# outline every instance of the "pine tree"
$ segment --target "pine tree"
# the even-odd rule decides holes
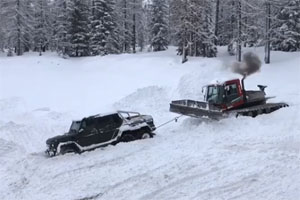
[[[273,49],[277,50],[288,51],[296,51],[300,50],[300,0],[291,0],[281,6],[280,10],[277,15],[275,21],[275,28],[273,28],[273,38],[272,45]]]
[[[139,51],[143,51],[147,43],[148,33],[147,35],[148,31],[147,27],[148,25],[147,6],[143,6],[142,1],[140,1],[139,11],[137,15],[138,15],[137,18],[138,19],[137,24],[137,44],[139,48]]]
[[[113,29],[110,33],[107,38],[107,43],[106,48],[108,53],[111,54],[118,54],[122,52],[122,47],[120,43],[119,37],[120,33],[120,30],[117,23],[117,19],[118,19],[116,11],[116,4],[113,4],[113,11],[111,14],[111,20],[113,24]]]
[[[53,32],[52,31],[52,24],[50,12],[49,4],[48,0],[36,0],[35,4],[34,5],[34,30],[33,37],[34,47],[34,51],[38,51],[42,56],[41,52],[45,52],[48,48]]]
[[[170,29],[171,30],[170,35],[171,41],[169,42],[173,45],[178,47],[177,52],[178,55],[183,55],[183,60],[186,60],[186,56],[182,54],[184,54],[184,50],[186,46],[187,42],[187,25],[188,23],[187,18],[188,20],[187,14],[187,10],[188,4],[187,6],[187,1],[185,0],[185,2],[181,0],[172,0],[174,1],[170,1]]]
[[[70,22],[68,18],[67,0],[56,0],[52,6],[53,6],[52,10],[53,20],[53,31],[52,42],[53,42],[52,46],[55,48],[59,55],[65,55],[67,50],[71,45],[71,44],[67,39],[68,28],[70,27]]]
[[[168,31],[167,14],[167,10],[168,8],[165,0],[153,0],[151,8],[152,12],[151,31],[151,45],[153,49],[153,51],[159,51],[166,50],[168,46]]]
[[[251,47],[257,46],[261,45],[260,42],[264,38],[265,34],[265,21],[268,14],[267,15],[266,5],[267,1],[255,0],[248,0],[246,1],[242,1],[243,4],[242,9],[243,7],[242,14],[243,18],[242,19],[242,39],[244,47],[248,46]]]
[[[1,37],[5,37],[5,44],[2,44],[11,50],[8,51],[13,52],[13,51],[18,55],[22,55],[24,51],[29,50],[30,46],[30,36],[33,29],[31,26],[30,19],[32,17],[32,13],[30,13],[30,0],[1,0],[1,17],[4,22],[2,26],[6,27],[2,31],[6,33]]]
[[[90,44],[92,55],[106,55],[110,53],[115,53],[110,47],[115,45],[113,44],[108,44],[110,43],[114,43],[113,39],[113,35],[116,25],[114,21],[113,14],[113,8],[114,4],[113,1],[109,0],[93,0],[92,3],[91,29],[92,33],[91,34]]]
[[[83,0],[71,0],[67,6],[68,13],[69,15],[68,17],[70,21],[69,22],[68,32],[66,36],[67,40],[70,44],[68,48],[67,53],[69,56],[77,57],[82,56],[88,56],[89,54],[89,26],[88,28],[89,20],[88,21],[89,12],[87,2]]]
[[[131,53],[135,53],[137,45],[141,50],[144,46],[145,34],[145,23],[142,21],[146,15],[143,11],[143,4],[148,5],[142,0],[120,0],[116,2],[116,7],[115,11],[116,15],[116,20],[118,35],[117,39],[118,39],[120,47],[121,47],[120,52]]]
[[[0,25],[1,23],[0,30],[0,52],[4,52],[4,51],[6,44],[5,40],[7,37],[6,33],[7,27],[6,28],[7,21],[5,17],[4,19],[4,14],[6,10],[5,7],[4,1],[0,1]]]
[[[6,35],[5,37],[5,32],[3,27],[0,27],[0,52],[4,52],[5,44],[4,39],[5,41]]]
[[[171,26],[175,28],[176,35],[175,36],[175,40],[178,47],[178,54],[182,55],[183,57],[182,61],[183,63],[187,61],[187,56],[199,56],[212,57],[216,56],[217,49],[214,44],[216,40],[213,20],[213,2],[206,0],[175,0],[171,2]]]
[[[213,10],[213,5],[211,1],[206,1],[205,4],[206,5],[204,8],[204,22],[202,25],[201,38],[203,38],[201,42],[202,53],[201,54],[205,57],[216,57],[217,51],[217,49],[215,45],[216,38],[214,30],[214,26],[212,18],[213,18],[213,14],[212,16]]]
[[[126,53],[130,53],[131,51],[131,47],[132,35],[130,29],[131,20],[130,15],[130,1],[132,0],[120,0],[116,2],[116,12],[118,13],[116,22],[117,24],[119,34],[118,36],[118,40],[120,45],[121,51],[119,52]]]
[[[224,45],[228,45],[234,42],[233,39],[236,34],[237,26],[236,21],[235,6],[235,1],[231,0],[226,0],[228,1],[220,1],[219,15],[218,28],[218,41],[219,45],[223,46]]]

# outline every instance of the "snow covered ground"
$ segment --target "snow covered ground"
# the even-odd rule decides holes
[[[226,54],[225,49],[219,48],[219,58],[191,58],[184,66],[180,62],[181,58],[175,55],[173,48],[165,52],[153,53],[142,53],[135,55],[118,55],[101,57],[63,59],[49,53],[41,57],[31,53],[24,56],[9,58],[0,55],[0,200],[66,199],[75,200],[100,199],[232,199],[290,200],[299,199],[300,195],[300,59],[299,52],[294,53],[272,52],[272,64],[262,66],[261,72],[248,77],[245,82],[248,89],[256,89],[257,84],[268,85],[266,91],[269,96],[276,96],[272,101],[276,102],[285,101],[291,106],[268,115],[262,115],[255,118],[240,117],[227,119],[215,122],[204,122],[186,117],[180,119],[178,123],[172,123],[157,130],[156,138],[120,144],[84,153],[80,155],[72,154],[47,159],[43,154],[46,139],[67,131],[72,120],[95,114],[119,109],[137,111],[154,116],[156,125],[161,124],[176,116],[168,111],[170,101],[183,98],[202,99],[201,87],[217,79],[225,79],[239,77],[227,68],[234,59]],[[263,49],[252,49],[262,57]]]

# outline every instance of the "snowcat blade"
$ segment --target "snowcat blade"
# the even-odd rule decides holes
[[[219,119],[224,117],[224,114],[221,109],[218,108],[212,105],[205,102],[201,102],[192,100],[178,100],[176,101],[172,101],[170,105],[170,112],[172,112],[192,117],[200,118],[204,118]]]

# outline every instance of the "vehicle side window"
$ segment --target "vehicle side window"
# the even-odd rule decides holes
[[[118,114],[114,114],[116,115],[112,115],[113,126],[112,124],[113,128],[117,128],[120,127],[123,121]]]
[[[97,128],[101,130],[106,129],[109,123],[109,118],[107,117],[99,117],[101,118],[97,118]]]
[[[233,83],[235,84],[232,84],[226,85],[225,90],[227,98],[228,101],[230,102],[238,97],[239,97],[238,91],[237,84]]]
[[[88,119],[86,120],[85,121],[85,125],[87,130],[93,130],[91,129],[95,128],[95,121],[92,119]]]
[[[118,114],[113,114],[115,115],[111,115],[97,118],[96,121],[97,130],[98,129],[103,131],[106,130],[110,130],[118,128],[122,123],[122,119],[120,118]]]
[[[86,130],[81,134],[88,135],[92,133],[95,132],[95,120],[90,118],[86,118],[84,119],[83,119],[81,123],[81,127],[79,128]]]
[[[86,120],[82,120],[81,125],[80,129],[81,128],[82,129],[86,129]]]
[[[238,94],[237,85],[235,84],[229,84],[231,85],[227,85],[226,88],[226,95],[233,95]]]

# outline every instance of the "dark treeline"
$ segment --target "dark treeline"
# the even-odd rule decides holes
[[[269,50],[294,51],[300,50],[300,0],[181,0],[51,0],[0,0],[0,51],[5,51],[9,55],[20,55],[28,51],[35,51],[41,53],[48,50],[56,51],[61,55],[66,55],[75,57],[127,53],[134,53],[146,49],[150,51],[161,51],[167,49],[168,45],[174,45],[178,47],[178,54],[183,56],[183,63],[188,56],[216,57],[217,53],[216,45],[227,45],[229,53],[235,55],[240,59],[241,49],[245,47],[266,46],[266,62],[269,61]]]

